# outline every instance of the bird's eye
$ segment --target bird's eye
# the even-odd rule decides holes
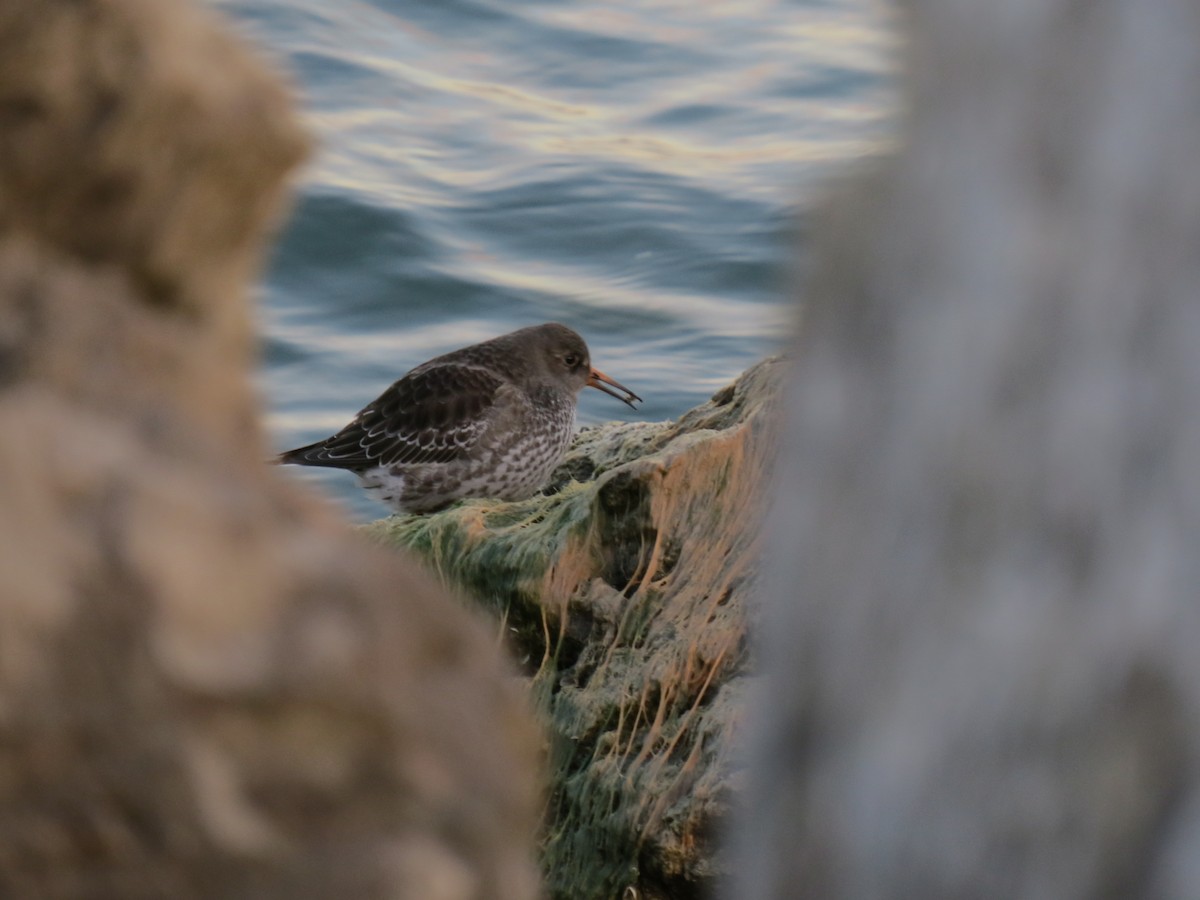
[[[580,357],[573,353],[569,353],[563,357],[563,361],[568,368],[574,368],[580,363]]]

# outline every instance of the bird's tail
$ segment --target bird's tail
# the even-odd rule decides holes
[[[290,464],[345,469],[358,472],[378,464],[366,455],[358,441],[340,434],[311,444],[283,452],[277,457],[276,462],[280,464]]]
[[[290,464],[316,466],[328,466],[332,464],[327,457],[323,458],[323,453],[326,449],[324,441],[319,441],[314,443],[280,453],[273,461],[277,464]]]

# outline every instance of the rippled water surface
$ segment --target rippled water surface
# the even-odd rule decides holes
[[[638,413],[593,390],[582,395],[579,419],[584,424],[615,418],[663,419],[680,414],[776,347],[791,320],[790,283],[802,259],[804,211],[834,167],[879,151],[888,136],[892,42],[878,6],[868,0],[708,2],[693,0],[482,0],[331,2],[327,0],[213,0],[291,72],[319,148],[302,176],[296,207],[263,284],[264,364],[262,378],[274,438],[281,449],[331,434],[399,375],[433,355],[529,324],[556,319],[577,328],[590,343],[594,363],[647,398]],[[382,514],[347,473],[296,469],[297,476],[318,480],[363,520]]]

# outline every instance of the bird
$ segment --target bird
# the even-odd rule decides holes
[[[278,463],[346,469],[356,474],[367,491],[400,513],[436,512],[463,498],[526,499],[538,491],[564,455],[571,440],[578,397],[584,387],[596,388],[636,409],[637,394],[591,366],[589,350],[582,336],[567,326],[553,322],[524,328],[438,356],[412,369],[361,410],[347,426],[323,440],[281,453]]]

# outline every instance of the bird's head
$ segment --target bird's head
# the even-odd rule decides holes
[[[542,361],[553,377],[563,378],[576,394],[585,387],[593,387],[620,400],[634,409],[634,401],[642,402],[642,398],[607,375],[591,366],[590,355],[586,344],[579,334],[566,326],[555,323],[549,323],[538,327],[542,337],[541,344]]]

